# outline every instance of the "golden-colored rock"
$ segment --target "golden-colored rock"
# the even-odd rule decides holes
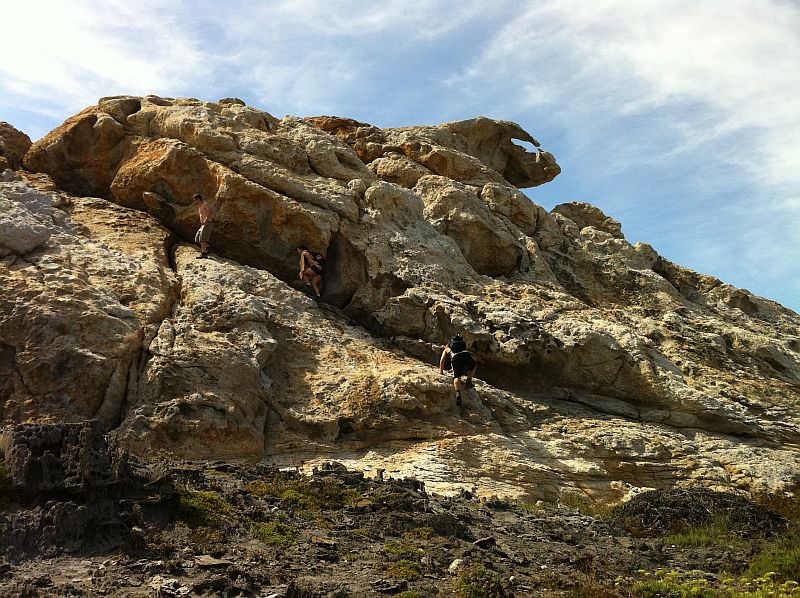
[[[353,467],[419,477],[439,492],[474,485],[483,493],[550,499],[567,490],[605,498],[620,497],[633,487],[698,483],[717,488],[790,490],[798,488],[800,425],[800,316],[774,303],[672,263],[646,244],[629,244],[619,223],[588,204],[563,204],[549,214],[516,188],[545,183],[560,171],[551,154],[527,151],[512,140],[539,144],[514,123],[480,118],[441,125],[384,129],[338,117],[277,119],[231,98],[215,103],[149,96],[105,98],[41,140],[27,153],[26,166],[49,173],[61,188],[80,195],[98,194],[122,205],[56,192],[43,174],[0,183],[1,332],[0,367],[4,420],[99,415],[130,450],[146,453],[163,450],[187,457],[262,458],[306,467],[333,458]],[[456,331],[463,334],[478,362],[478,384],[457,408],[450,379],[437,373],[440,348]],[[298,290],[296,245],[304,243],[329,257],[320,305]],[[197,191],[211,199],[215,209],[211,260],[197,260],[191,240],[198,223],[189,198]]]

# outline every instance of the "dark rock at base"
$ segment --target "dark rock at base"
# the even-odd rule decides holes
[[[38,552],[45,554],[111,547],[126,541],[133,525],[164,512],[175,494],[171,481],[168,477],[153,475],[131,462],[127,453],[108,446],[101,422],[93,420],[76,423],[44,424],[22,424],[5,428],[2,437],[2,444],[11,485],[11,506],[0,514],[0,549],[14,556]]]

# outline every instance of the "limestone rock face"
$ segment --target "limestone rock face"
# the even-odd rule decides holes
[[[10,124],[0,120],[0,172],[7,168],[12,169],[19,169],[22,163],[22,159],[32,144],[31,139],[24,133],[18,130]]]
[[[793,490],[800,484],[800,316],[780,305],[672,263],[646,244],[629,244],[618,222],[587,203],[569,203],[547,212],[518,189],[550,181],[560,170],[550,153],[527,151],[512,140],[539,144],[515,124],[482,118],[435,126],[382,129],[342,117],[276,118],[232,98],[216,102],[148,96],[103,98],[32,146],[23,161],[30,171],[0,184],[0,304],[2,417],[7,422],[98,417],[132,453],[167,451],[183,457],[258,459],[308,467],[333,457],[355,468],[381,468],[393,475],[416,475],[439,492],[474,485],[483,493],[552,499],[567,491],[614,499],[634,488],[699,483],[715,488]],[[459,331],[478,360],[478,383],[456,407],[450,378],[437,374],[440,347]],[[328,256],[322,303],[314,303],[300,288],[295,247],[303,242]],[[199,191],[215,208],[210,260],[198,260],[190,241],[199,222],[190,197]]]
[[[132,387],[136,387],[137,367],[145,339],[170,311],[177,290],[166,252],[170,233],[147,215],[97,199],[76,197],[37,189],[24,180],[0,183],[0,317],[0,389],[3,393],[2,418],[12,422],[101,419],[109,429],[119,424],[122,405]]]
[[[553,180],[561,171],[552,154],[539,150],[534,155],[512,141],[515,139],[530,143],[539,148],[539,142],[515,123],[481,117],[434,126],[421,126],[382,130],[367,124],[348,119],[333,117],[317,117],[308,119],[324,130],[346,141],[365,163],[369,164],[382,157],[396,153],[407,156],[435,174],[470,184],[493,181],[507,182],[520,188],[536,186]]]
[[[617,221],[605,215],[596,207],[584,202],[572,202],[556,205],[552,211],[573,221],[580,231],[587,227],[592,227],[597,230],[609,234],[613,237],[619,239],[624,238],[621,228],[621,224]]]

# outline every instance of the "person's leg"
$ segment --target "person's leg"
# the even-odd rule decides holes
[[[454,377],[453,382],[454,387],[456,392],[456,404],[460,406],[462,398],[462,385],[461,378],[460,376]]]
[[[311,279],[311,285],[314,292],[317,298],[321,298],[320,284],[322,280],[322,276],[318,274],[314,273],[313,277]]]
[[[201,253],[200,258],[208,258],[208,248],[212,227],[212,223],[208,223],[201,226],[196,236],[196,241],[198,241],[200,245]]]
[[[472,388],[474,387],[474,383],[472,379],[474,376],[476,371],[476,367],[473,367],[472,369],[467,372],[467,378],[464,384],[465,388]]]

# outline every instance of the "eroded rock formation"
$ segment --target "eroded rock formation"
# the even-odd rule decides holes
[[[0,172],[6,169],[17,169],[21,166],[22,160],[32,144],[31,139],[24,133],[18,130],[7,122],[0,121]]]
[[[354,468],[377,468],[421,478],[435,491],[475,484],[481,492],[550,499],[565,489],[600,497],[620,496],[632,486],[662,487],[691,481],[718,488],[795,489],[799,483],[800,316],[771,301],[678,266],[647,245],[626,242],[619,223],[587,203],[562,204],[548,214],[517,188],[545,183],[560,172],[552,154],[527,151],[512,139],[539,144],[516,124],[482,118],[441,125],[384,130],[351,120],[331,117],[278,119],[232,98],[215,103],[149,96],[104,98],[34,144],[23,160],[29,171],[0,184],[0,252],[0,304],[2,417],[8,422],[97,417],[132,451],[143,454],[163,450],[193,458],[262,459],[307,466],[333,457]],[[479,384],[457,409],[449,382],[436,368],[440,346],[455,332],[462,332],[479,361]],[[320,306],[292,286],[298,264],[294,247],[304,242],[330,259]],[[198,220],[189,198],[199,191],[214,204],[213,260],[196,262],[191,240]]]

